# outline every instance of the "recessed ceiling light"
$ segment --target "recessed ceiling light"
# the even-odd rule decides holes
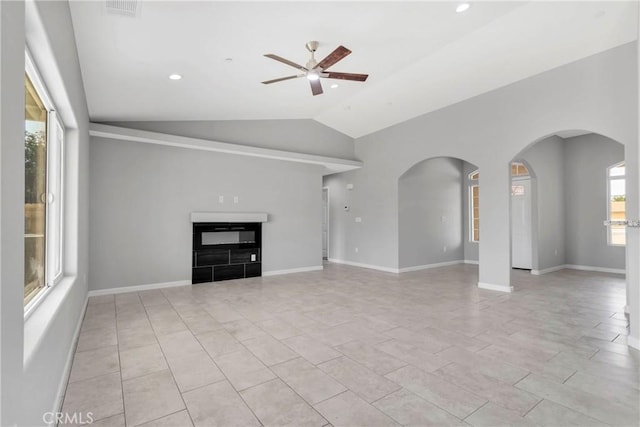
[[[233,61],[233,58],[229,57],[227,57],[226,59],[225,57],[225,62],[228,62],[229,63]]]
[[[169,74],[169,79],[174,80],[178,80],[182,79],[182,75],[178,74],[171,74],[170,76]]]
[[[334,83],[334,85],[333,83],[330,87],[333,89],[338,88],[339,86],[339,85]]]
[[[470,8],[470,4],[468,3],[462,3],[457,6],[456,11],[457,13],[461,13],[464,12]]]

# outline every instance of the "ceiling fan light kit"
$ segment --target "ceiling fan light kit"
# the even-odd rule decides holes
[[[310,83],[312,94],[315,96],[323,93],[320,78],[326,78],[364,82],[368,78],[368,74],[359,74],[328,71],[328,68],[338,62],[351,53],[351,51],[343,46],[339,46],[331,53],[318,63],[315,57],[315,53],[319,45],[318,41],[310,41],[305,44],[306,49],[312,54],[305,67],[274,54],[265,54],[264,56],[283,63],[299,70],[302,74],[295,75],[264,81],[263,84],[269,84],[301,77],[306,77]]]

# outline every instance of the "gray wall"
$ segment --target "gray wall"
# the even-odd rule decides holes
[[[24,337],[22,300],[24,296],[23,286],[24,276],[24,146],[14,141],[21,141],[24,136],[24,42],[25,33],[24,4],[17,2],[0,2],[0,198],[0,355],[0,425],[15,425],[20,421],[22,402],[22,378]]]
[[[81,317],[87,295],[88,209],[88,115],[68,4],[64,1],[53,2],[0,2],[0,136],[1,145],[0,190],[2,201],[0,208],[0,228],[1,250],[0,277],[1,281],[0,310],[1,339],[0,350],[2,389],[0,400],[0,425],[42,425],[42,413],[58,410],[58,399],[66,384],[65,369],[73,350],[73,338]],[[24,136],[24,37],[67,129],[65,159],[64,279],[49,291],[47,296],[28,319],[24,319],[23,297],[24,163],[24,150],[20,142]]]
[[[189,214],[194,211],[267,212],[270,220],[263,225],[263,272],[322,266],[321,217],[322,168],[318,166],[153,145],[92,138],[90,162],[91,214],[90,247],[90,290],[190,280],[192,236]],[[220,195],[224,196],[224,203],[217,203]],[[233,203],[233,196],[239,196],[239,203]]]
[[[514,160],[524,162],[532,173],[532,220],[533,270],[542,271],[567,264],[598,268],[625,269],[625,248],[607,246],[606,231],[601,222],[606,218],[606,168],[624,159],[623,146],[608,138],[594,134],[565,139],[554,135],[536,142],[517,155]],[[477,243],[468,242],[468,226],[465,230],[465,260],[477,260]],[[468,196],[463,202],[464,222],[468,224],[469,219]],[[466,164],[464,179],[475,168],[471,165]]]
[[[544,270],[565,264],[565,212],[566,206],[564,172],[569,165],[565,159],[564,146],[564,140],[556,135],[535,143],[520,154],[514,160],[523,162],[528,166],[532,175],[532,221],[533,259],[532,264],[533,270]]]
[[[625,144],[635,160],[637,151],[637,116],[636,93],[637,77],[635,44],[627,44],[504,87],[357,139],[355,143],[356,155],[364,164],[363,168],[350,174],[347,179],[355,185],[350,195],[353,215],[362,216],[362,223],[356,223],[346,215],[332,219],[332,227],[338,220],[346,235],[347,249],[344,253],[345,261],[398,269],[398,178],[419,160],[437,157],[452,157],[464,159],[478,166],[482,172],[481,227],[484,233],[479,246],[480,282],[506,287],[510,285],[510,229],[504,225],[509,223],[510,197],[508,190],[510,180],[509,165],[514,157],[533,142],[563,130],[582,129],[606,135]],[[630,169],[636,171],[637,163],[634,159]],[[359,247],[357,254],[347,246]]]
[[[213,140],[223,142],[316,155],[349,159],[354,159],[354,143],[353,139],[316,121],[308,119],[290,120],[249,120],[227,121],[178,121],[156,122],[112,122],[106,123],[112,125],[189,137]]]
[[[624,146],[601,135],[590,134],[566,139],[565,144],[566,167],[564,172],[566,208],[565,212],[566,232],[566,264],[618,269],[625,269],[625,247],[607,246],[606,228],[601,224],[607,217],[607,167],[624,160]]]
[[[462,160],[450,158],[435,158],[420,162],[403,174],[398,181],[399,219],[399,269],[447,262],[463,260],[464,254],[462,223]]]

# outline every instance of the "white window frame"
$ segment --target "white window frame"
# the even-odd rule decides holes
[[[477,169],[468,174],[468,178],[469,208],[469,241],[474,243],[478,243],[480,239],[474,239],[474,227],[475,217],[474,212],[473,187],[479,187],[479,179],[472,179],[472,176],[479,172],[479,169]]]
[[[606,170],[606,204],[607,220],[611,221],[611,182],[615,180],[622,180],[626,181],[626,168],[625,161],[621,161],[610,166]],[[626,237],[625,240],[625,244],[612,243],[612,228],[610,224],[607,228],[607,245],[614,247],[626,247]],[[625,166],[625,174],[623,175],[612,177],[611,172],[612,169],[621,166]],[[626,201],[625,203],[625,218],[626,216]],[[626,196],[626,187],[625,189],[625,198]]]
[[[45,286],[24,307],[25,321],[41,303],[51,288],[60,282],[64,276],[64,250],[64,210],[65,128],[64,124],[57,113],[49,92],[44,83],[40,73],[29,51],[25,48],[25,71],[48,113],[47,120],[47,174],[46,179],[47,191],[45,257]]]

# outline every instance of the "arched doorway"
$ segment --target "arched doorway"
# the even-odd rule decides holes
[[[616,141],[601,135],[585,131],[559,132],[541,139],[528,146],[515,157],[513,161],[523,164],[530,174],[535,171],[534,184],[531,189],[532,274],[542,274],[566,268],[589,271],[625,274],[625,249],[619,238],[625,231],[604,226],[603,222],[608,219],[620,219],[624,212],[620,212],[624,195],[620,191],[621,170],[618,166],[624,162],[624,146]],[[519,192],[525,187],[513,184],[520,178],[512,175],[512,200],[516,185]],[[517,213],[512,211],[512,225],[517,224],[516,217]],[[512,227],[512,246],[514,241]]]
[[[414,165],[402,174],[398,180],[398,207],[399,271],[404,272],[467,262],[477,263],[478,255],[478,181],[472,177],[478,168],[474,165],[459,158],[447,157],[437,157],[424,160]],[[476,190],[475,199],[472,188]],[[474,218],[476,226],[474,230]]]

